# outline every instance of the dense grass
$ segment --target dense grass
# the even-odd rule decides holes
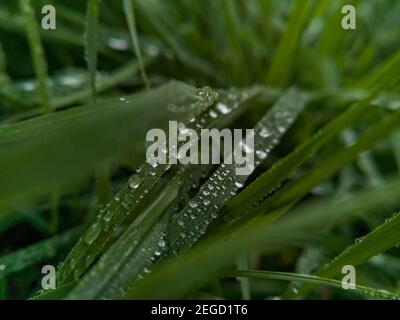
[[[400,49],[398,42],[399,1],[287,0],[193,0],[51,1],[57,11],[57,30],[42,30],[40,10],[47,1],[1,1],[0,7],[0,299],[93,299],[150,298],[265,299],[396,299],[400,297],[400,217],[397,213],[400,207],[400,96]],[[152,128],[167,128],[169,120],[177,120],[198,131],[202,128],[255,128],[256,167],[250,175],[235,176],[235,165],[151,165],[145,161],[145,134]],[[41,291],[41,266],[48,264],[57,265],[57,290]],[[357,8],[357,30],[341,29],[341,7],[351,3]],[[357,290],[342,290],[342,266],[353,265],[357,271]]]

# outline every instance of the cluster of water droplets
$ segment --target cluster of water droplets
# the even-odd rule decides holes
[[[137,245],[133,253],[126,253],[126,260],[115,274],[111,282],[110,283],[101,294],[101,298],[111,299],[123,296],[127,290],[135,286],[137,281],[139,281],[151,272],[155,265],[166,251],[167,246],[165,229],[166,227],[166,221],[164,220],[156,224],[148,236],[144,237],[142,241]],[[136,275],[136,281],[132,280],[132,275]],[[127,279],[131,279],[131,281],[127,281]]]
[[[272,149],[279,141],[282,136],[291,126],[302,109],[305,104],[298,100],[298,90],[292,89],[279,100],[269,112],[259,121],[254,130],[255,138],[254,149],[243,141],[236,146],[246,153],[255,152],[255,157],[254,164],[248,164],[248,175],[236,175],[237,164],[221,164],[209,178],[200,188],[199,192],[192,198],[187,206],[178,214],[173,222],[173,227],[170,235],[171,251],[175,254],[186,248],[190,247],[206,232],[208,227],[212,220],[217,218],[219,212],[228,200],[237,194],[238,190],[243,187],[248,177],[259,164],[268,157]],[[244,101],[252,96],[248,91],[241,95],[238,91],[236,94],[231,94],[226,101],[216,105],[215,108],[221,113],[230,113],[227,111],[238,107]],[[210,109],[209,116],[212,118],[217,110]]]
[[[207,86],[197,90],[196,94],[192,97],[186,98],[178,103],[169,105],[168,108],[169,111],[175,113],[181,113],[190,114],[189,118],[193,122],[195,121],[195,117],[205,111],[208,107],[212,105],[218,97],[218,93]]]
[[[60,278],[61,283],[69,279],[70,273],[75,278],[79,277],[90,265],[112,239],[115,234],[119,232],[128,216],[135,212],[135,209],[144,198],[156,184],[161,176],[166,170],[165,166],[161,166],[153,167],[146,163],[137,170],[137,171],[129,180],[127,185],[123,187],[107,205],[100,209],[96,219],[79,240],[65,261],[62,270]],[[87,254],[88,251],[95,251],[91,254]],[[96,240],[101,239],[101,241]]]
[[[170,164],[160,164],[155,161],[150,161],[144,163],[129,180],[127,185],[121,189],[113,199],[104,207],[100,209],[95,222],[88,229],[78,242],[64,262],[61,269],[60,276],[60,283],[64,283],[73,278],[78,278],[91,264],[113,238],[113,235],[119,232],[123,223],[131,213],[133,213],[142,200],[150,193],[159,181],[161,177],[171,166]],[[194,97],[190,97],[191,103],[186,105],[182,104],[179,108],[191,108],[204,110],[213,104],[217,95],[214,91],[207,87],[197,91]],[[189,122],[196,128],[202,128],[205,123],[200,119],[195,119]],[[120,98],[120,102],[129,103],[128,98]],[[180,124],[178,130],[186,130],[186,126]],[[166,145],[164,150],[167,150]]]

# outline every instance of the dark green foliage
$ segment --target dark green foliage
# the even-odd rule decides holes
[[[289,0],[184,0],[52,1],[57,13],[57,30],[41,30],[41,8],[47,1],[3,0],[0,6],[0,298],[28,299],[255,298],[399,299],[400,287],[400,220],[399,216],[400,174],[400,49],[398,41],[399,1]],[[152,165],[146,162],[146,133],[153,128],[166,129],[173,119],[198,132],[206,128],[255,128],[255,170],[244,176],[235,176],[235,165]],[[57,266],[57,290],[40,291],[42,265]],[[357,30],[343,30],[341,7],[347,3],[357,7]],[[343,265],[357,267],[357,290],[343,291],[341,286]]]

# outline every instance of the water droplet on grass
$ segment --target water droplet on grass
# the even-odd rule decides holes
[[[228,106],[223,103],[219,102],[216,106],[216,109],[223,114],[227,114],[231,112],[231,110]]]

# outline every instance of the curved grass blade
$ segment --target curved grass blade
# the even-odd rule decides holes
[[[222,277],[231,277],[250,278],[274,280],[293,281],[320,286],[326,286],[336,288],[343,289],[341,281],[336,280],[318,276],[304,274],[284,272],[263,271],[255,270],[233,270],[222,273]],[[381,299],[388,300],[386,299],[399,300],[400,296],[385,290],[381,290],[365,286],[357,285],[355,289],[350,291],[357,294],[364,296],[368,296],[374,299]]]
[[[352,245],[348,247],[330,262],[322,267],[316,274],[318,276],[331,278],[336,276],[341,273],[342,267],[346,265],[352,265],[356,267],[371,258],[386,251],[400,243],[400,213],[397,213],[366,235]],[[288,297],[304,295],[308,287],[299,288],[298,294],[289,294]]]

